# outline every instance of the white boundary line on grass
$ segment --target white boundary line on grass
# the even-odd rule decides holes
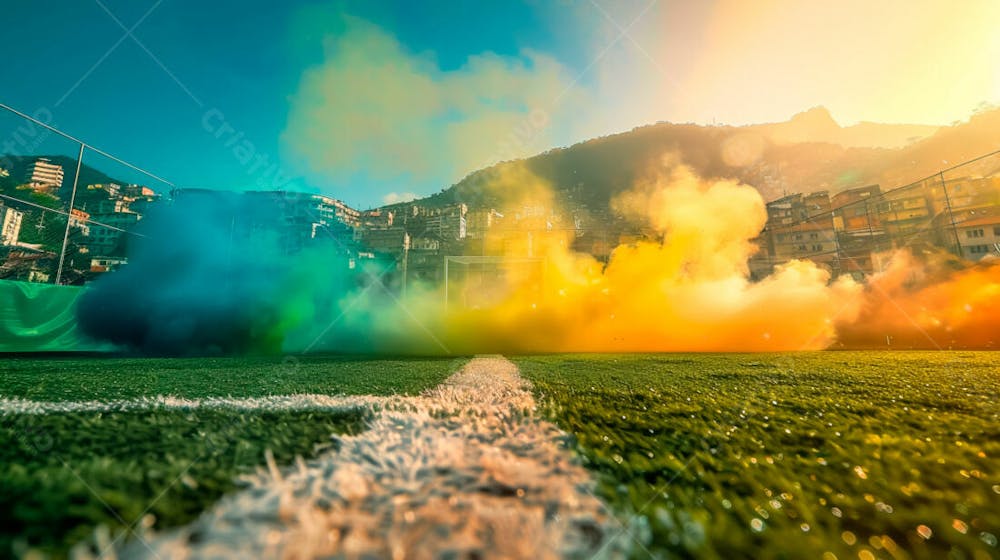
[[[317,394],[295,394],[289,395],[242,398],[224,397],[214,397],[195,399],[167,396],[146,397],[126,400],[96,401],[37,401],[15,398],[0,398],[0,415],[32,414],[37,415],[71,412],[120,412],[164,409],[169,410],[224,409],[247,411],[264,410],[273,411],[320,410],[340,410],[361,407],[368,407],[385,404],[401,397],[351,396],[333,396]]]
[[[268,468],[247,479],[250,488],[225,497],[192,524],[160,534],[147,534],[146,548],[132,541],[116,551],[119,559],[266,558],[360,558],[415,559],[452,557],[493,559],[622,558],[625,544],[605,506],[591,493],[596,483],[566,446],[566,434],[537,415],[535,400],[514,364],[501,357],[477,357],[439,386],[415,397],[393,397],[377,401],[387,405],[376,410],[369,429],[358,434],[338,437],[338,449],[283,470],[268,461]]]

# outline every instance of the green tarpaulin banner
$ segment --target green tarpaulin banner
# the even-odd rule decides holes
[[[111,351],[114,347],[90,339],[82,335],[76,321],[76,303],[86,288],[0,280],[0,352],[53,352],[76,351]]]

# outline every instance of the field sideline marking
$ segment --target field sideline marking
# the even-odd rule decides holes
[[[123,412],[157,410],[225,409],[245,411],[265,410],[269,411],[336,410],[382,405],[400,397],[383,397],[363,395],[333,396],[318,394],[294,394],[290,395],[238,398],[230,397],[185,398],[168,396],[144,397],[135,399],[102,401],[38,401],[16,398],[0,398],[0,415],[65,413],[72,412]]]
[[[520,377],[516,365],[501,357],[477,357],[440,385],[418,396],[382,398],[368,429],[357,434],[337,437],[338,449],[282,470],[269,461],[267,469],[247,478],[248,489],[226,496],[190,525],[146,537],[150,550],[131,542],[118,551],[117,558],[310,558],[321,557],[434,558],[442,556],[494,558],[623,558],[624,541],[616,538],[616,521],[592,492],[596,482],[568,448],[565,432],[538,416],[529,383]]]

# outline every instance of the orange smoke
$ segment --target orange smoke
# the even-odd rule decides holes
[[[956,264],[947,262],[939,256],[916,258],[908,251],[900,251],[893,255],[885,272],[873,277],[866,286],[864,301],[857,319],[838,325],[839,344],[853,348],[913,348],[936,349],[967,348],[996,348],[1000,332],[1000,261],[983,262],[956,270]]]

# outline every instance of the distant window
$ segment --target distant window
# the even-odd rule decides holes
[[[822,251],[823,247],[821,244],[815,244],[812,246],[812,250],[815,251]]]
[[[994,235],[996,236],[1000,236],[1000,226],[995,226],[993,230]]]
[[[967,230],[966,233],[968,238],[980,238],[984,236],[984,229],[976,229],[974,230]]]
[[[796,240],[802,240],[803,236],[800,234],[796,234],[794,238]]]
[[[818,239],[818,234],[816,233],[811,233],[810,235],[810,239]]]

